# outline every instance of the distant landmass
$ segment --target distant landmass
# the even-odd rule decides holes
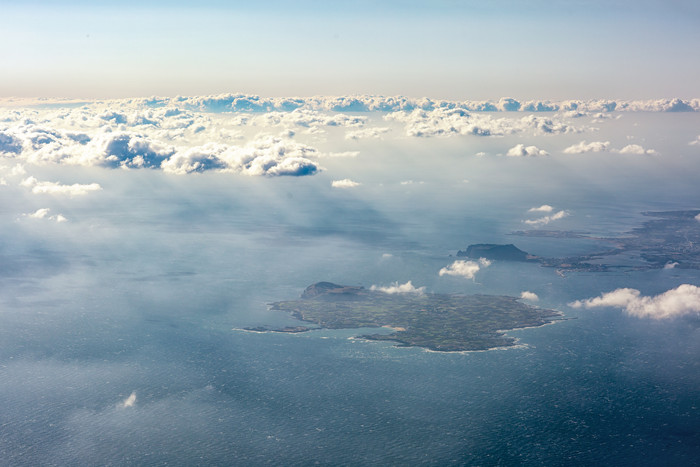
[[[564,258],[538,258],[539,262],[544,266],[562,269],[586,271],[605,271],[614,267],[640,270],[665,268],[672,267],[682,269],[700,269],[700,210],[686,210],[680,211],[642,212],[644,216],[655,218],[645,222],[640,226],[619,237],[595,237],[578,232],[545,230],[515,231],[511,235],[531,237],[572,238],[588,238],[605,242],[613,246],[595,253]],[[621,261],[624,257],[640,260],[634,264]],[[605,263],[606,258],[614,259],[618,263],[614,266]]]
[[[520,261],[522,262],[529,261],[536,261],[537,257],[530,255],[511,244],[502,245],[498,244],[475,244],[469,245],[466,251],[461,250],[457,252],[457,257],[466,257],[475,259],[484,258],[491,260]]]
[[[526,305],[514,297],[483,295],[413,294],[389,294],[360,287],[339,285],[328,282],[319,282],[307,287],[299,300],[274,302],[270,306],[270,310],[287,312],[299,320],[314,324],[316,327],[295,326],[278,329],[262,328],[246,328],[251,331],[300,332],[321,328],[332,329],[345,329],[386,327],[395,331],[389,334],[369,334],[358,336],[365,339],[394,341],[400,346],[415,346],[437,351],[473,351],[513,346],[517,341],[503,333],[508,330],[545,325],[562,317],[560,312]]]

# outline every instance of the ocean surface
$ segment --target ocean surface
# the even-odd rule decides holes
[[[684,145],[669,142],[664,163],[647,160],[630,165],[630,157],[595,154],[585,158],[526,160],[472,156],[482,148],[455,141],[400,142],[350,160],[327,159],[322,174],[301,178],[259,178],[211,173],[179,177],[148,170],[128,171],[78,167],[63,169],[63,181],[100,183],[102,192],[50,206],[72,220],[64,224],[33,224],[17,215],[35,209],[22,187],[1,186],[0,361],[0,465],[699,465],[700,453],[700,322],[696,316],[667,320],[640,319],[615,308],[572,309],[569,303],[627,286],[652,296],[684,284],[700,285],[700,271],[683,269],[558,273],[538,265],[495,261],[471,279],[438,275],[438,270],[454,262],[456,251],[474,243],[513,243],[532,255],[561,256],[600,251],[600,240],[520,237],[509,234],[527,228],[528,209],[547,203],[571,214],[546,228],[589,232],[598,236],[619,236],[645,221],[642,211],[700,208],[699,164]],[[322,330],[297,334],[243,332],[243,327],[298,324],[292,317],[267,309],[270,302],[297,298],[308,285],[320,281],[366,286],[409,282],[430,292],[518,295],[527,290],[539,295],[538,306],[562,311],[568,319],[545,327],[508,332],[522,344],[512,349],[465,353],[442,353],[354,339],[363,330]],[[358,191],[331,189],[330,181],[344,176],[364,182]],[[696,124],[690,117],[676,116],[667,133]],[[38,179],[51,179],[49,168],[31,168]]]

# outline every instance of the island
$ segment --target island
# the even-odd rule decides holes
[[[413,346],[441,352],[476,351],[515,346],[517,340],[504,334],[509,330],[542,326],[561,319],[562,313],[521,303],[518,298],[506,296],[480,295],[422,294],[414,293],[392,294],[356,286],[345,286],[327,282],[320,282],[307,287],[299,300],[281,301],[270,304],[270,310],[289,313],[297,319],[324,329],[388,328],[393,332],[365,334],[358,336],[363,339],[394,342],[398,346]],[[295,326],[280,329],[248,328],[253,331],[290,332],[303,332],[313,329],[305,326]]]
[[[537,257],[531,255],[521,250],[512,244],[500,245],[502,244],[473,244],[468,246],[466,251],[458,250],[457,257],[466,257],[476,259],[484,258],[490,260],[499,260],[524,262],[529,261],[537,261]]]

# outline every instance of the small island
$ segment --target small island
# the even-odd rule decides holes
[[[274,302],[270,306],[270,310],[287,312],[299,320],[314,324],[323,329],[389,328],[394,331],[388,334],[367,334],[359,336],[363,339],[393,341],[399,346],[416,346],[435,351],[475,351],[514,346],[517,340],[504,334],[508,330],[541,326],[562,318],[560,312],[526,305],[514,297],[485,295],[418,294],[413,293],[393,294],[366,289],[362,287],[337,285],[329,282],[319,282],[308,287],[299,300]],[[253,328],[249,330],[283,332],[303,332],[312,328],[300,326],[279,329]]]

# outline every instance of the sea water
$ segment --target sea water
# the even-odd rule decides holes
[[[567,304],[622,287],[633,287],[651,296],[686,283],[700,285],[699,271],[682,269],[564,273],[533,264],[494,262],[471,279],[438,276],[438,271],[456,260],[455,253],[473,243],[512,243],[540,257],[600,252],[598,240],[520,237],[509,234],[526,228],[527,209],[547,202],[571,213],[557,228],[608,236],[620,235],[644,221],[641,211],[698,208],[693,162],[674,160],[680,168],[667,174],[638,169],[632,179],[624,178],[624,163],[595,158],[552,164],[466,157],[464,147],[441,143],[412,147],[414,162],[372,183],[374,161],[360,159],[345,169],[366,181],[364,190],[354,193],[333,191],[325,174],[306,179],[250,179],[215,173],[180,180],[157,173],[75,169],[75,177],[98,181],[106,190],[89,203],[80,201],[62,207],[73,223],[50,230],[20,226],[8,201],[3,201],[2,339],[0,343],[0,465],[691,465],[699,459],[700,343],[697,317],[660,321],[638,319],[613,308],[573,309]],[[527,289],[541,297],[537,305],[562,311],[567,319],[545,327],[508,332],[521,344],[511,349],[461,353],[440,353],[353,338],[363,330],[321,330],[298,334],[242,332],[244,327],[298,324],[292,317],[268,309],[269,302],[297,298],[307,285],[321,280],[365,287],[409,282],[430,292],[519,295]],[[437,161],[423,156],[437,147],[443,153]],[[609,170],[597,178],[599,165]]]

